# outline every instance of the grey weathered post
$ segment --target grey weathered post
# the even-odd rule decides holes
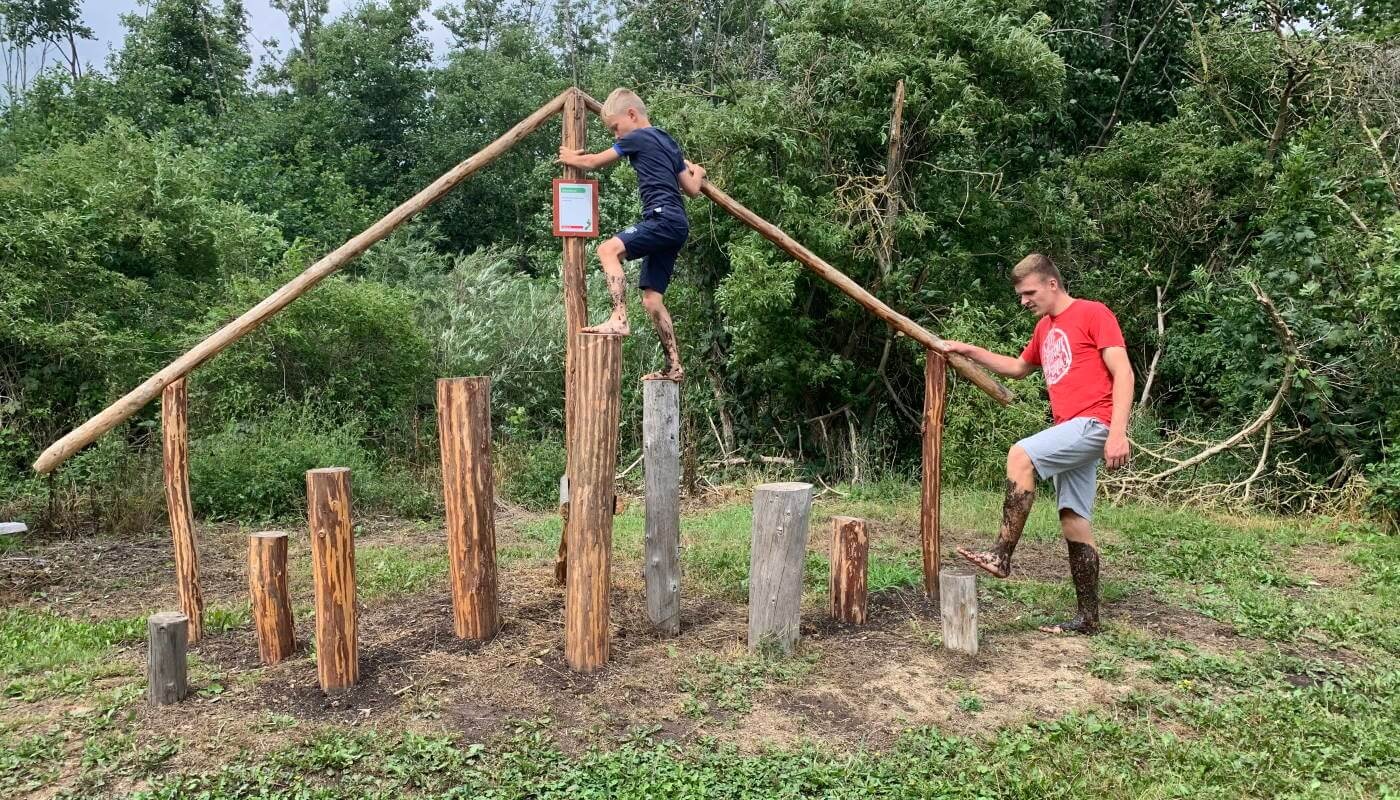
[[[756,650],[763,646],[772,645],[789,654],[799,640],[801,599],[813,486],[806,483],[788,482],[759,485],[754,491],[749,602],[749,650]]]
[[[649,622],[664,636],[678,635],[680,622],[679,513],[680,451],[679,444],[679,384],[669,380],[644,381],[643,433],[645,481],[645,559],[643,572],[646,588],[646,604]]]
[[[187,695],[187,679],[186,662],[189,616],[180,612],[162,612],[149,616],[148,621],[148,699],[151,705],[161,706],[180,702]]]
[[[971,571],[963,568],[951,567],[940,570],[940,600],[944,648],[972,656],[978,653],[978,604],[976,590],[976,575]]]

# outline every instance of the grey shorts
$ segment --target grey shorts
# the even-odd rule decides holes
[[[1098,419],[1090,417],[1077,417],[1016,442],[1029,456],[1040,478],[1052,480],[1056,489],[1059,509],[1068,509],[1086,519],[1090,519],[1095,498],[1097,465],[1102,458],[1108,434],[1108,427]]]

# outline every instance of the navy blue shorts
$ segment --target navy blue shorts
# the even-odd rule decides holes
[[[626,260],[644,259],[640,271],[639,288],[664,293],[672,277],[677,256],[687,240],[689,231],[688,220],[683,210],[664,207],[645,211],[641,221],[624,229],[616,235],[624,243]]]

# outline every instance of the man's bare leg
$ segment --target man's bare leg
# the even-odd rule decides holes
[[[643,377],[643,380],[670,380],[679,382],[683,379],[684,371],[682,367],[672,319],[664,304],[662,294],[652,289],[643,289],[642,294],[643,304],[656,330],[664,351],[667,363],[665,370],[651,373]]]
[[[1099,631],[1099,554],[1092,533],[1089,520],[1068,509],[1061,509],[1059,513],[1063,535],[1067,544],[1071,576],[1075,586],[1078,613],[1073,619],[1039,628],[1044,632],[1093,634]]]
[[[1035,468],[1029,456],[1020,446],[1013,446],[1008,454],[1006,490],[1003,507],[1003,517],[997,540],[989,551],[972,551],[966,548],[958,548],[957,552],[974,565],[996,577],[1004,578],[1010,574],[1012,555],[1022,533],[1035,498]]]
[[[588,333],[626,335],[630,333],[627,317],[625,301],[625,275],[622,264],[622,257],[625,253],[625,245],[619,237],[613,237],[598,247],[597,253],[602,270],[605,274],[613,305],[612,313],[604,323],[583,328],[581,332]]]

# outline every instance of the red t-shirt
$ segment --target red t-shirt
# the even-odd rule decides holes
[[[1113,313],[1103,303],[1076,298],[1059,316],[1046,315],[1038,321],[1032,338],[1019,357],[1024,361],[1042,368],[1048,386],[1054,423],[1058,424],[1077,417],[1094,417],[1109,426],[1112,415],[1112,378],[1101,355],[1103,348],[1126,347],[1121,329]]]

